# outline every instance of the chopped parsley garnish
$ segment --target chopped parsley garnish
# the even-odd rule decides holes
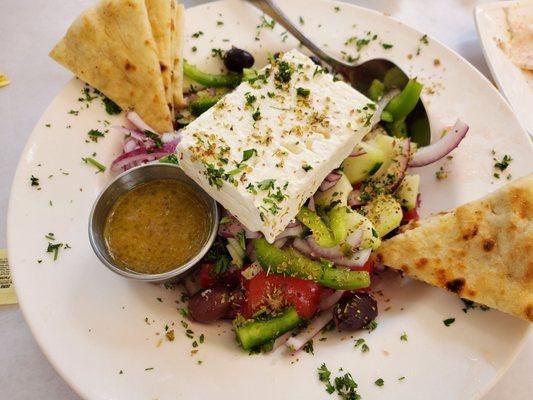
[[[257,155],[257,150],[252,148],[253,149],[248,149],[243,151],[243,157],[242,162],[244,162],[250,159],[252,156]]]
[[[212,57],[218,57],[223,58],[223,53],[222,49],[218,48],[213,48],[212,47],[211,52]]]
[[[153,141],[156,148],[162,148],[163,146],[160,136],[155,133],[148,130],[143,130],[144,134]]]
[[[455,322],[455,318],[449,318],[443,321],[443,323],[444,325],[448,327],[449,326]]]
[[[216,22],[217,26],[221,26],[224,25],[224,22],[220,20]]]
[[[342,399],[347,400],[358,400],[362,397],[358,394],[356,390],[358,385],[354,380],[350,373],[347,373],[342,376],[336,377],[334,381],[335,385],[335,389],[337,390],[338,395],[340,395]]]
[[[313,341],[312,339],[305,343],[305,344],[302,348],[305,352],[310,354],[314,355],[314,350]]]
[[[192,46],[191,50],[192,52],[196,52],[197,51],[197,47],[196,46]]]
[[[168,155],[163,157],[159,159],[159,162],[164,163],[168,163],[172,164],[179,165],[179,160],[176,154],[170,154]]]
[[[406,333],[405,332],[400,336],[400,340],[403,341],[408,341],[408,337]]]
[[[97,168],[98,169],[97,173],[106,171],[106,167],[102,164],[93,158],[91,157],[84,157],[86,158],[82,158],[82,159],[85,163],[90,164]]]
[[[429,43],[427,34],[425,34],[420,38],[420,42],[422,42],[422,43],[427,45]]]
[[[246,94],[245,92],[246,105],[252,105],[256,100],[257,99],[255,95],[254,95],[249,92],[247,92]]]
[[[266,179],[257,183],[257,187],[262,190],[265,190],[274,189],[274,187],[275,179]]]
[[[78,116],[79,112],[78,110],[74,110],[72,109],[68,111],[68,114],[76,116]]]
[[[298,96],[307,97],[310,95],[310,89],[299,87],[296,90],[296,92]]]
[[[307,172],[313,169],[313,167],[307,164],[303,164],[305,165],[302,165],[302,169],[306,172]]]
[[[338,6],[335,6],[334,9],[335,12],[338,12],[342,9]]]
[[[382,387],[384,384],[384,380],[381,378],[377,379],[374,383],[376,383],[374,384],[380,387]]]
[[[286,83],[290,82],[292,74],[292,69],[290,65],[287,61],[283,60],[279,62],[278,67],[278,72],[276,73],[274,77],[276,81],[278,81],[282,83]]]
[[[466,313],[470,310],[476,309],[478,306],[482,311],[486,311],[490,310],[490,308],[484,305],[475,303],[475,302],[470,300],[461,298],[461,299],[465,306],[462,310],[465,314]]]
[[[48,245],[46,252],[49,253],[53,253],[53,260],[56,261],[58,257],[59,249],[63,247],[63,243],[53,243],[49,242]]]
[[[267,92],[267,96],[270,98],[271,98],[275,97],[275,93],[273,92],[269,92],[271,91]]]
[[[38,187],[40,185],[39,180],[39,178],[38,178],[33,175],[32,176],[31,174],[30,179],[31,186],[35,186]]]
[[[401,381],[405,379],[405,376],[401,376],[403,377],[398,378],[398,381]]]
[[[266,15],[262,15],[261,18],[261,22],[257,27],[258,29],[263,28],[273,29],[276,23],[275,21],[271,19],[270,21],[264,16]]]
[[[301,25],[304,25],[305,23],[305,22],[302,16],[299,16],[298,20]]]
[[[331,373],[327,367],[325,363],[323,363],[318,369],[318,373],[319,379],[320,381],[325,383],[326,385],[326,392],[330,394],[332,394],[335,390],[335,389],[331,384],[330,379]]]
[[[95,129],[91,129],[87,134],[92,141],[97,142],[99,138],[104,137],[105,137],[105,135],[102,131]]]
[[[203,31],[199,31],[192,34],[193,39],[194,38],[198,38],[204,34]]]
[[[50,125],[52,124],[48,123],[44,125],[46,126],[45,127],[49,128],[52,126]]]
[[[362,347],[361,348],[362,353],[367,352],[370,350],[368,345],[366,344],[365,339],[361,338],[360,338],[358,339],[357,339],[354,345],[354,348]]]
[[[102,100],[104,104],[106,112],[110,115],[113,115],[120,114],[122,111],[121,107],[117,105],[117,104],[107,97],[103,96]]]
[[[259,109],[259,107],[252,115],[253,120],[256,121],[260,120],[261,118],[261,113]]]
[[[367,332],[371,332],[377,328],[378,324],[375,320],[374,320],[367,324],[367,326],[365,328],[369,331]]]
[[[509,166],[511,161],[513,161],[512,157],[508,155],[504,155],[502,159],[501,160],[497,160],[495,157],[494,160],[496,161],[494,165],[494,168],[498,169],[501,171],[502,171],[506,170]]]
[[[384,49],[389,49],[393,47],[393,45],[391,44],[385,43],[383,43],[381,44]]]
[[[204,334],[200,334],[199,339],[199,343],[202,344],[204,343],[205,339],[205,338]]]
[[[149,367],[144,369],[146,370],[144,371],[150,371],[155,369],[153,367]]]

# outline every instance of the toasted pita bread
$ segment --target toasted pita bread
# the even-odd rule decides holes
[[[124,109],[133,109],[142,117],[145,122],[158,132],[170,131],[172,127],[170,111],[166,99],[156,46],[152,33],[144,0],[102,0],[77,18],[71,26],[64,37],[49,54],[52,58],[70,70],[81,79],[100,91]]]
[[[459,207],[453,212],[432,217],[420,223],[413,224],[413,228],[385,241],[376,253],[377,261],[415,278],[456,293],[460,296],[533,322],[533,173],[523,178],[518,179],[484,198]]]
[[[524,3],[504,8],[505,11],[511,37],[509,45],[509,56],[516,65],[523,69],[533,71],[533,4],[526,4]]]
[[[172,65],[173,60],[171,42],[172,35],[171,30],[172,21],[174,18],[174,0],[145,0],[147,10],[152,32],[157,48],[159,61],[167,102],[167,103],[172,110],[173,96],[173,90],[171,81]]]
[[[183,95],[183,51],[185,39],[184,34],[184,23],[185,9],[182,4],[177,4],[175,12],[175,23],[173,33],[173,49],[174,53],[173,70],[173,75],[172,75],[174,90],[174,106],[177,108],[183,108],[186,104]]]

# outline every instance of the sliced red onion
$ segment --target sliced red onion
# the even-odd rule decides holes
[[[286,341],[285,345],[291,352],[295,352],[302,348],[303,346],[317,334],[318,334],[323,327],[326,326],[333,317],[333,314],[331,310],[327,310],[321,312],[302,332],[295,336],[291,337]]]
[[[386,106],[394,97],[400,93],[400,90],[396,89],[394,89],[382,96],[382,97],[377,103],[376,111],[372,117],[372,130],[371,128],[372,131],[381,120],[381,115]]]
[[[199,278],[197,274],[193,273],[191,273],[184,278],[182,282],[189,296],[192,296],[201,290],[201,288]]]
[[[412,158],[408,165],[411,167],[421,167],[432,163],[441,159],[447,155],[458,146],[466,135],[469,129],[468,125],[458,119],[452,128],[449,133],[448,133],[436,142],[426,147],[419,149]]]
[[[166,152],[154,152],[150,153],[144,148],[139,148],[126,153],[122,154],[114,160],[111,166],[111,170],[116,171],[129,165],[130,164],[139,162],[142,163],[152,161],[160,158],[170,153]]]
[[[346,239],[346,243],[353,249],[357,248],[361,242],[363,237],[363,231],[359,229],[349,234]]]
[[[314,257],[313,251],[306,240],[298,237],[296,237],[293,242],[292,246],[298,251],[304,255],[311,257]]]
[[[245,230],[244,226],[234,217],[228,213],[225,214],[231,220],[219,225],[218,232],[219,235],[226,238],[236,238],[239,233]]]
[[[139,148],[139,144],[138,143],[135,139],[131,138],[130,138],[126,140],[123,146],[123,150],[126,154],[127,153],[136,149]]]
[[[334,170],[334,171],[331,172],[326,176],[325,180],[329,182],[334,182],[338,181],[341,177],[342,175],[338,172]]]
[[[324,180],[319,187],[319,190],[323,192],[333,187],[336,183],[335,181],[330,181]]]
[[[345,290],[337,290],[334,292],[329,296],[321,300],[318,307],[320,310],[324,310],[328,309],[332,307],[339,301],[343,294],[344,294]]]
[[[139,115],[134,111],[130,111],[126,114],[126,118],[139,130],[144,132],[145,130],[156,133],[156,131],[143,121]]]
[[[331,260],[336,265],[351,268],[358,268],[363,267],[366,262],[367,262],[369,258],[371,253],[371,249],[365,249],[355,253],[352,257],[348,257],[344,256]]]
[[[403,179],[409,162],[411,149],[410,139],[406,138],[404,139],[399,139],[395,140],[394,145],[395,157],[393,158],[389,167],[385,172],[380,179],[381,185],[386,188],[392,193],[399,186]]]
[[[286,228],[291,228],[293,227],[301,225],[299,224],[301,223],[297,220],[292,220],[287,226]]]
[[[299,236],[303,233],[304,229],[305,228],[301,225],[299,224],[292,227],[288,227],[276,237],[276,240],[289,237]]]
[[[358,149],[360,150],[355,150],[350,153],[349,157],[357,157],[366,154],[366,151],[363,149]]]
[[[351,207],[355,207],[363,204],[360,199],[360,190],[356,189],[355,189],[351,191],[348,196],[348,205]]]
[[[309,210],[315,212],[315,201],[313,196],[312,195],[309,199],[307,206]]]
[[[140,144],[144,145],[148,144],[149,146],[153,146],[154,144],[153,140],[147,137],[145,134],[133,129],[125,128],[127,127],[120,126],[114,125],[116,126],[112,126],[112,129],[127,136],[129,136],[134,139]]]
[[[283,237],[285,238],[280,238],[276,239],[273,243],[274,246],[278,248],[282,248],[288,240],[288,237]]]
[[[282,347],[292,335],[292,331],[290,331],[280,336],[274,341],[271,352],[272,352]]]
[[[261,232],[256,231],[252,231],[244,227],[245,233],[245,237],[248,239],[256,239],[261,237],[262,236]]]
[[[328,248],[320,246],[312,237],[308,237],[307,242],[313,253],[318,257],[327,259],[332,260],[340,258],[344,256],[344,254],[339,246],[336,246]]]
[[[170,132],[162,133],[161,138],[162,143],[165,143],[172,142],[175,140],[181,140],[181,133],[177,131],[174,131]]]

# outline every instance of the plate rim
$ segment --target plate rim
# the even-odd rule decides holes
[[[15,199],[11,194],[13,190],[21,181],[21,166],[24,162],[24,155],[28,154],[28,149],[34,144],[33,136],[57,97],[69,85],[78,78],[72,76],[50,101],[34,125],[30,134],[21,152],[11,184],[6,221],[6,239],[8,258],[14,241],[12,232],[15,228],[12,222]],[[69,376],[49,352],[42,336],[38,333],[29,316],[28,306],[23,297],[19,297],[18,302],[23,318],[40,350],[57,373],[77,395],[86,399],[91,393],[83,389],[79,383]],[[533,148],[533,140],[515,113],[504,95],[494,86],[492,82],[459,53],[431,35],[428,35],[432,42],[436,42],[460,60],[462,64],[473,72],[490,87],[494,94],[500,97],[507,108],[522,129],[522,133],[528,138],[529,145]],[[531,326],[528,326],[521,337],[517,342],[513,352],[509,354],[497,372],[472,399],[481,399],[489,392],[508,370],[522,350],[528,335],[532,332]],[[400,24],[404,27],[416,32],[424,34],[422,31],[394,17],[376,10],[337,0],[319,0],[323,3],[335,4],[384,17]],[[230,4],[233,0],[218,0],[213,2],[200,4],[195,6],[186,8],[186,11],[202,8],[209,8],[210,5],[224,3]],[[12,278],[15,290],[19,284],[14,272],[17,268],[9,260],[12,273]],[[495,2],[482,5],[477,5],[474,10],[474,14],[479,7],[493,5],[500,2]],[[493,75],[492,66],[488,63]],[[508,4],[520,2],[512,1]],[[485,52],[483,44],[481,49]],[[478,28],[476,20],[476,29]]]

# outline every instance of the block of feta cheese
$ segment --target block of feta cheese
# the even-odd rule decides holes
[[[211,108],[182,130],[182,139],[176,150],[181,168],[209,194],[251,231],[261,231],[269,242],[273,242],[295,216],[303,204],[318,188],[327,175],[349,155],[354,147],[369,132],[376,105],[343,81],[334,81],[333,76],[314,64],[308,57],[296,50],[291,50],[245,81]]]

